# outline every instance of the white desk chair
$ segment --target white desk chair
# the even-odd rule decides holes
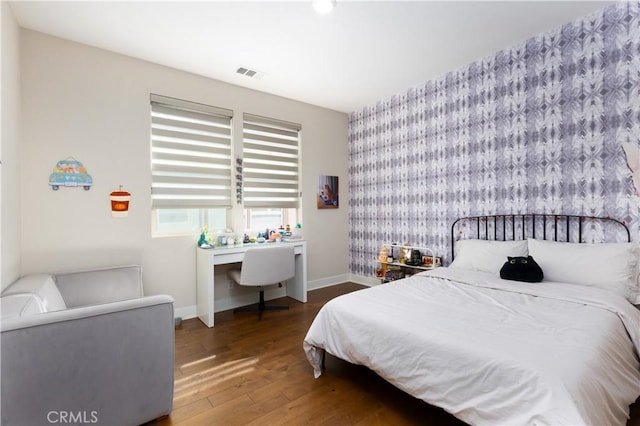
[[[230,278],[240,285],[245,286],[257,286],[260,288],[258,304],[235,309],[234,312],[253,311],[258,311],[260,320],[264,310],[272,310],[289,309],[289,307],[284,305],[265,305],[263,287],[267,285],[280,284],[295,276],[295,270],[294,249],[293,245],[284,245],[276,247],[269,247],[248,249],[245,253],[242,263],[241,270],[230,270],[228,274]]]

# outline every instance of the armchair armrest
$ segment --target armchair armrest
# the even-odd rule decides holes
[[[150,307],[163,304],[170,305],[172,318],[171,319],[172,328],[175,326],[173,315],[173,297],[166,295],[153,295],[134,299],[81,307],[26,316],[15,318],[4,319],[0,324],[0,331],[3,332],[41,326],[62,322],[73,321],[125,311]],[[95,332],[99,335],[99,329]]]
[[[143,297],[142,274],[142,268],[136,265],[132,265],[59,274],[55,275],[56,284],[68,308],[100,304]]]
[[[3,425],[23,424],[44,425],[56,421],[60,411],[90,419],[92,424],[105,425],[138,425],[169,413],[172,409],[174,362],[174,333],[173,300],[170,296],[160,295],[10,319],[1,323],[1,409]]]

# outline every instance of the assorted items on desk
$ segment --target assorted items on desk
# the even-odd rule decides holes
[[[217,248],[241,246],[247,244],[271,242],[281,242],[298,241],[303,240],[301,236],[293,233],[289,224],[285,225],[287,226],[282,225],[278,228],[267,228],[264,232],[260,232],[254,237],[246,233],[242,236],[236,235],[217,235],[215,238],[208,235],[208,229],[204,226],[197,243],[199,247],[208,249],[211,248]],[[301,225],[297,223],[296,229],[301,229]]]

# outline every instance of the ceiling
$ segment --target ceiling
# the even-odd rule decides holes
[[[344,112],[355,111],[520,42],[613,3],[598,1],[356,1],[338,0],[336,8],[329,15],[319,15],[311,8],[311,1],[198,1],[194,2],[146,1],[139,2],[71,1],[17,1],[10,4],[20,26],[56,36],[245,87]],[[254,79],[235,73],[240,65],[265,74],[261,79]]]

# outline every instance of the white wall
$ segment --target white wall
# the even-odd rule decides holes
[[[149,94],[154,93],[235,110],[234,120],[241,120],[243,111],[302,124],[303,131],[302,162],[303,233],[308,242],[308,277],[312,285],[338,281],[348,275],[348,115],[228,84],[23,29],[21,42],[24,139],[22,146],[22,272],[55,271],[139,262],[144,268],[145,293],[149,294],[168,293],[176,298],[176,307],[184,310],[195,305],[195,244],[198,236],[151,238],[149,142],[150,126]],[[95,184],[89,191],[78,188],[62,188],[54,192],[48,185],[48,177],[57,161],[72,156],[84,163]],[[314,195],[318,174],[338,175],[341,179],[341,207],[334,211],[316,210]],[[116,220],[110,216],[109,193],[121,185],[132,194],[129,218]],[[226,281],[215,287],[219,297],[243,296],[242,289],[226,290]]]
[[[0,186],[0,279],[3,289],[20,275],[20,157],[19,153],[20,129],[20,54],[19,50],[20,36],[20,31],[10,7],[6,2],[2,2],[0,15],[2,19],[1,38],[1,56],[2,60],[1,73],[2,96],[1,105],[1,133],[0,156],[1,161]]]

